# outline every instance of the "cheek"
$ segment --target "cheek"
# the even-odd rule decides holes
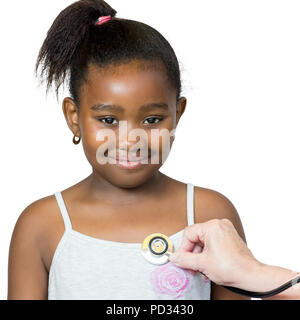
[[[97,141],[97,134],[100,130],[99,125],[96,124],[98,123],[91,122],[89,123],[86,124],[88,125],[83,126],[83,136],[82,138],[84,143],[90,148],[96,147],[99,142],[101,141]]]
[[[159,155],[160,159],[160,163],[163,163],[166,159],[171,149],[173,142],[174,138],[173,123],[171,118],[168,122],[164,122],[164,127],[162,127],[155,129],[149,130],[148,138],[149,144],[149,149],[151,149],[152,154]]]
[[[96,157],[97,152],[98,148],[105,144],[105,143],[108,138],[100,139],[102,137],[98,134],[100,133],[104,133],[103,129],[97,121],[93,119],[88,119],[90,120],[85,120],[82,124],[82,143],[85,154],[90,163],[91,163],[95,164],[97,160]]]

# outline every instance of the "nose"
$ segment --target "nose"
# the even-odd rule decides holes
[[[135,129],[135,127],[128,121],[121,121],[120,123],[118,135],[119,155],[120,157],[124,156],[125,157],[129,154],[134,154],[135,156],[137,149],[138,151],[141,147],[141,143],[139,143],[142,137],[138,136],[140,135],[130,134],[131,131]],[[145,143],[142,144],[145,145]]]
[[[119,150],[122,151],[128,151],[136,142],[131,139],[129,139],[129,134],[130,132],[133,128],[134,127],[127,122],[129,121],[123,121],[123,123],[120,123],[118,136],[119,144]]]

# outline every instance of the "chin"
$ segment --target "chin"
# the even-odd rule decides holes
[[[102,175],[104,178],[112,184],[120,188],[124,188],[129,189],[138,187],[142,185],[148,181],[158,170],[160,166],[151,166],[151,169],[150,167],[137,170],[124,170],[116,169],[118,170],[113,170]]]
[[[110,182],[111,183],[119,188],[130,189],[136,188],[144,184],[147,180],[148,179],[141,179],[132,177],[130,178],[125,178],[123,179],[120,177],[113,181],[111,179]]]

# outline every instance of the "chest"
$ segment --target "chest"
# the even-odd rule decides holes
[[[170,207],[162,203],[150,207],[130,208],[125,207],[118,211],[113,210],[107,206],[88,209],[84,207],[80,208],[76,208],[69,203],[68,210],[73,230],[81,234],[88,236],[92,238],[124,243],[142,243],[145,237],[152,233],[160,232],[168,236],[172,235],[185,228],[187,224],[186,208],[186,204],[179,201],[175,209],[174,205]],[[49,223],[49,232],[46,238],[43,255],[46,268],[49,272],[54,253],[63,235],[65,230],[64,222],[58,210],[55,221]]]
[[[169,262],[163,265],[154,265],[145,260],[141,254],[138,244],[119,244],[83,237],[76,233],[65,235],[63,240],[59,245],[58,250],[50,270],[48,291],[50,299],[99,299],[116,300],[120,299],[139,300],[169,299],[173,300],[200,299],[210,299],[210,284],[203,281],[199,274],[191,275],[187,270],[180,268]],[[173,245],[177,249],[180,242],[182,233],[179,233],[172,238]]]

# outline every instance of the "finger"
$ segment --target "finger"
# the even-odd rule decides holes
[[[202,247],[198,245],[195,245],[194,250],[193,248],[193,253],[201,253],[202,251]],[[188,269],[189,273],[192,275],[194,275],[198,273],[198,272],[194,270]]]
[[[170,255],[169,260],[173,263],[183,268],[192,270],[199,271],[203,270],[205,265],[205,260],[206,256],[202,253],[181,252],[178,251],[173,254]]]
[[[206,276],[207,275],[202,272],[198,272],[200,273],[203,280],[206,281],[210,279]]]
[[[188,272],[192,275],[194,275],[198,273],[197,271],[189,269]]]
[[[192,253],[201,253],[203,249],[200,245],[195,245],[192,251]],[[169,258],[172,256],[173,262],[174,260],[174,254],[175,253],[171,254]],[[175,251],[178,252],[178,251],[179,250]]]
[[[198,223],[189,226],[185,228],[183,235],[182,241],[178,250],[179,251],[187,252],[191,252],[196,244],[204,246],[203,245],[205,234],[206,227],[205,223]]]
[[[207,276],[203,275],[201,275],[203,281],[208,281],[209,279]]]
[[[196,244],[193,249],[192,253],[201,253],[203,249],[203,247],[197,244]]]

